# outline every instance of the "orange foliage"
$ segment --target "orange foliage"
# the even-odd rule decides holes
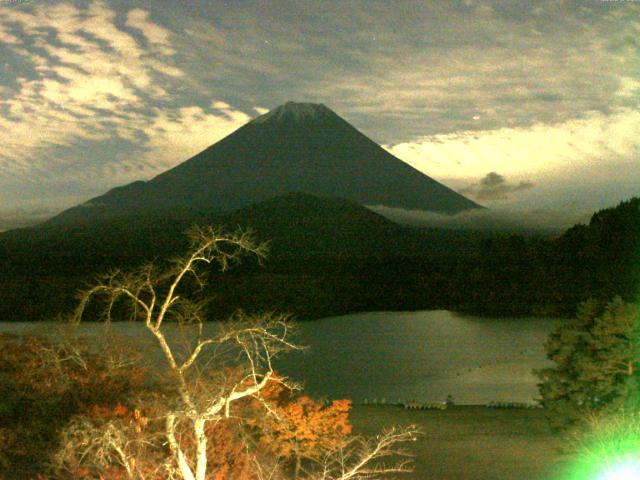
[[[132,466],[147,479],[163,478],[160,466],[168,455],[162,419],[167,407],[162,403],[154,408],[150,405],[141,411],[132,403],[136,395],[144,391],[144,370],[128,367],[113,370],[105,357],[91,352],[81,345],[73,346],[81,352],[84,362],[68,361],[56,362],[46,355],[58,348],[59,358],[70,358],[74,352],[64,351],[66,347],[35,337],[25,338],[0,335],[0,470],[0,478],[54,478],[43,475],[48,455],[56,450],[58,435],[75,416],[82,416],[97,426],[119,421],[136,438],[144,439],[149,449],[132,460]],[[275,378],[260,393],[260,398],[244,400],[233,405],[231,417],[207,425],[209,473],[207,480],[252,480],[256,478],[254,463],[256,458],[278,460],[290,466],[304,459],[316,459],[351,433],[348,416],[351,406],[349,400],[337,400],[328,405],[314,401],[309,396],[297,396]],[[118,480],[127,478],[124,468],[116,464],[104,470],[84,464],[81,458],[70,458],[64,478],[75,480],[95,479]],[[181,445],[190,459],[195,455],[195,442],[191,432],[183,426],[178,431]],[[231,385],[240,379],[240,372],[226,370],[225,375]],[[23,469],[20,477],[11,476],[17,465]],[[272,413],[266,414],[263,402],[267,404]],[[206,389],[206,380],[201,387]]]
[[[252,462],[254,456],[247,451],[246,445],[241,436],[241,429],[238,420],[228,420],[214,424],[210,424],[207,430],[207,435],[209,439],[208,450],[208,458],[212,480],[251,480],[255,478]]]
[[[264,399],[269,402],[275,414],[266,416],[252,422],[263,432],[260,438],[262,444],[275,455],[284,459],[305,458],[313,459],[318,457],[324,452],[344,440],[351,432],[352,428],[348,417],[351,406],[351,400],[335,400],[328,405],[317,402],[305,395],[295,397],[290,390],[275,380],[269,384],[262,392]]]
[[[83,415],[100,419],[133,417],[131,401],[135,393],[143,388],[144,372],[137,368],[113,368],[105,356],[90,352],[86,346],[79,343],[72,345],[57,344],[47,339],[3,334],[0,338],[0,426],[0,477],[25,479],[40,478],[50,454],[57,449],[58,434],[74,416]],[[83,478],[80,471],[76,478]]]
[[[351,406],[351,400],[337,400],[328,405],[314,401],[309,396],[297,396],[275,378],[260,393],[260,399],[253,399],[237,403],[231,413],[231,418],[209,424],[207,428],[209,476],[209,480],[254,480],[256,476],[253,464],[256,459],[264,461],[267,456],[272,460],[278,459],[289,466],[303,458],[311,459],[318,458],[329,449],[341,442],[352,432],[348,416]],[[195,443],[189,432],[181,432],[182,445],[189,454],[193,454]],[[230,379],[236,380],[240,378],[239,372],[226,371],[227,375]],[[266,402],[272,413],[267,413],[262,402]]]

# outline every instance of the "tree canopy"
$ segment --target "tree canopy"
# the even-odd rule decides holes
[[[638,305],[625,303],[620,297],[616,297],[606,305],[591,299],[581,304],[576,318],[557,327],[551,334],[545,346],[548,358],[556,365],[536,372],[541,380],[539,386],[543,405],[547,409],[550,422],[556,427],[562,429],[580,425],[589,415],[624,409],[629,410],[640,410],[640,316]]]

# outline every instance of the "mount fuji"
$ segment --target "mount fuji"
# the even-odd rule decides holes
[[[203,210],[230,211],[291,192],[298,192],[327,197],[340,197],[368,206],[383,206],[454,214],[464,210],[482,207],[415,169],[392,155],[322,104],[288,102],[254,119],[226,137],[193,157],[148,181],[140,181],[114,188],[103,195],[67,210],[50,220],[50,224],[151,213],[155,214],[177,210]]]

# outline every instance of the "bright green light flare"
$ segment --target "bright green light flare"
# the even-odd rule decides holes
[[[579,456],[579,460],[569,467],[569,473],[563,476],[558,480],[640,480],[640,450],[638,446],[638,438],[631,439],[620,439],[612,441],[610,446],[602,445]]]
[[[604,442],[599,442],[599,447],[592,450],[589,456],[593,461],[589,463],[594,471],[581,473],[585,476],[572,476],[571,479],[580,480],[640,480],[640,434],[638,417],[636,416],[620,423],[618,429],[622,426],[621,430],[625,430],[624,425],[628,428],[627,434],[615,436]],[[640,333],[636,327],[632,335],[635,358],[640,358]]]
[[[605,422],[593,431],[589,440],[585,441],[568,467],[568,471],[556,480],[640,480],[640,395],[631,395],[627,407],[632,413],[613,415],[609,422]],[[640,324],[636,316],[635,326],[632,336],[632,348],[634,352],[634,358],[640,359]],[[632,390],[640,391],[636,378],[631,382]],[[636,315],[640,315],[640,307],[636,309]],[[634,369],[638,369],[638,364],[636,360]]]
[[[616,464],[604,470],[597,476],[597,480],[636,480],[640,479],[640,463],[636,460],[623,460]]]

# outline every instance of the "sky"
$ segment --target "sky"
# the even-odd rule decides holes
[[[184,161],[258,115],[289,100],[323,103],[376,142],[424,173],[495,211],[535,221],[536,215],[567,223],[640,193],[640,1],[563,0],[304,1],[106,0],[100,1],[0,0],[0,223],[28,217],[44,217],[135,180],[145,180]],[[417,219],[422,212],[402,212]]]

